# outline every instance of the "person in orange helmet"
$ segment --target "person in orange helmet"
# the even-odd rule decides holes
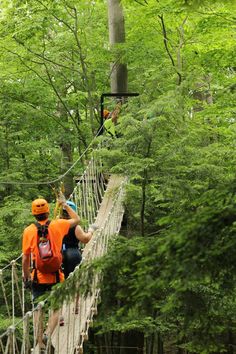
[[[121,108],[121,102],[119,102],[116,106],[114,110],[111,112],[106,109],[104,109],[103,114],[104,119],[105,119],[104,123],[104,127],[107,134],[113,137],[116,137],[116,130],[115,126],[117,125],[118,121],[118,116],[120,112]]]
[[[79,223],[80,219],[78,215],[66,202],[66,200],[63,194],[61,194],[58,199],[58,205],[63,207],[67,212],[71,219],[62,219],[52,220],[49,224],[49,212],[50,210],[48,202],[42,198],[37,199],[32,202],[32,214],[35,218],[37,222],[26,227],[23,232],[22,246],[23,258],[22,256],[23,279],[26,288],[31,288],[34,304],[37,305],[37,299],[42,295],[50,291],[55,284],[64,280],[64,274],[60,268],[55,272],[50,273],[50,272],[38,270],[36,262],[39,251],[39,226],[46,228],[47,226],[47,232],[50,238],[50,243],[53,248],[54,246],[54,251],[60,253],[64,236],[68,234],[70,228],[74,227]],[[37,330],[37,339],[41,354],[44,352],[48,336],[51,336],[58,322],[59,316],[59,311],[54,311],[50,317],[48,323],[48,327],[43,335],[43,324],[39,319],[38,310],[35,313],[35,327]],[[33,262],[33,272],[30,271],[30,266],[32,260]]]
[[[106,119],[110,118],[111,112],[109,110],[105,109],[104,108],[103,114],[103,118]]]

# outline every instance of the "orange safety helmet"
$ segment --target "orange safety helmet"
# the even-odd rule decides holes
[[[33,215],[37,215],[45,213],[49,213],[49,206],[48,202],[44,199],[35,199],[32,203],[32,213]]]
[[[106,109],[104,109],[103,114],[103,118],[107,119],[109,117],[110,113],[110,111]]]

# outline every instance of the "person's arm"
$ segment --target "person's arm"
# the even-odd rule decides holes
[[[23,280],[26,281],[30,279],[30,254],[23,254],[22,259],[22,266],[23,276]]]
[[[91,231],[85,232],[78,224],[75,229],[75,235],[78,240],[85,244],[89,242],[92,237],[93,233],[93,231]]]
[[[66,200],[64,195],[61,192],[60,194],[57,201],[59,206],[62,206],[64,210],[66,210],[70,218],[70,219],[66,220],[69,222],[71,228],[79,224],[80,220],[80,218],[77,213],[77,212],[74,211],[70,206],[66,204]]]
[[[93,235],[94,231],[96,231],[97,227],[96,225],[91,225],[88,230],[88,232],[85,232],[78,224],[75,229],[75,235],[78,240],[85,244],[89,242]]]

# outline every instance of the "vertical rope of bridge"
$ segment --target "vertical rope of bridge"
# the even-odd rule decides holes
[[[72,194],[72,199],[76,205],[77,206],[78,214],[81,216],[79,217],[83,217],[81,215],[81,206],[80,193],[80,189],[78,188],[76,188],[73,195]]]
[[[11,317],[10,310],[7,298],[6,293],[5,287],[3,281],[3,270],[0,270],[0,281],[2,290],[5,303],[7,311],[8,316],[9,318]]]
[[[60,318],[62,315],[62,307],[59,311],[58,321],[57,324],[57,329],[56,340],[58,353],[60,353],[60,337],[59,339],[60,330],[59,332],[60,326]]]
[[[88,224],[92,223],[91,222],[92,217],[91,215],[90,200],[90,174],[91,160],[90,160],[87,171],[86,176],[86,186],[85,188],[86,192],[85,196],[85,200],[87,211],[87,216]]]
[[[11,326],[9,329],[10,346],[10,353],[16,354],[15,353],[15,339],[14,341],[15,337],[15,333],[14,326]]]
[[[81,188],[77,187],[76,191],[74,192],[77,193],[77,199],[78,197],[77,201],[78,199],[77,203],[78,207],[79,211],[78,209],[79,214],[81,217],[82,218],[83,218],[82,211],[82,205],[83,205],[82,201],[82,197]]]
[[[15,261],[14,259],[11,263],[12,267],[11,277],[12,285],[12,329],[14,328],[15,324],[15,306],[14,285],[14,273]],[[11,337],[11,342],[13,346],[12,353],[15,354],[15,347],[14,343],[15,339],[15,331],[13,330],[10,331]]]
[[[103,176],[101,172],[99,170],[99,166],[96,166],[96,182],[97,180],[96,187],[96,193],[98,201],[97,200],[98,207],[97,205],[97,210],[98,210],[101,203],[102,198],[103,194],[102,192],[103,184],[103,178],[102,178]]]
[[[26,313],[23,319],[23,337],[22,348],[23,354],[28,354],[30,350],[30,320],[32,316],[32,312],[30,311]]]
[[[70,334],[70,327],[68,324],[67,329],[67,339],[68,337],[67,342],[67,354],[69,351],[69,346],[71,337]],[[71,313],[70,309],[71,307],[71,303],[69,303],[68,310],[68,322],[70,325],[71,317]]]
[[[96,199],[95,190],[94,186],[96,182],[96,176],[94,168],[94,158],[92,158],[91,163],[91,181],[90,186],[91,192],[91,196],[92,214],[92,218],[91,223],[94,222],[97,211],[96,202],[95,204]]]
[[[73,303],[73,300],[72,303],[69,304],[70,308],[71,308],[72,305],[72,311],[74,311],[74,315],[73,315],[71,320],[72,322],[71,336],[71,340],[72,342],[71,346],[74,347],[75,335],[75,324],[76,318],[75,314],[76,302],[76,296]]]
[[[94,219],[97,213],[98,208],[97,201],[96,189],[95,187],[97,183],[96,174],[96,167],[95,162],[93,157],[91,166],[92,182],[92,190],[93,200],[94,208],[93,206],[94,211],[93,218]]]
[[[29,353],[28,340],[27,331],[29,327],[28,318],[29,318],[28,314],[25,314],[25,295],[24,282],[22,281],[22,290],[21,288],[22,294],[22,303],[23,321],[23,339],[22,343],[23,349],[23,354],[27,354],[28,351]],[[23,270],[22,272],[22,278],[23,280]]]
[[[23,304],[23,300],[21,295],[21,291],[19,285],[19,278],[17,273],[16,268],[17,263],[15,261],[15,265],[13,269],[13,274],[15,281],[16,289],[20,304],[20,305],[22,312],[22,316],[24,316]]]
[[[82,203],[83,208],[82,206],[81,211],[83,216],[83,219],[85,219],[85,215],[87,215],[88,214],[86,208],[85,198],[86,192],[86,177],[84,176],[82,180],[82,194],[81,192],[82,201],[83,205]]]
[[[83,189],[83,193],[84,209],[84,219],[88,219],[87,220],[89,224],[90,215],[89,213],[87,199],[84,197],[87,196],[88,191],[87,186],[87,180],[88,168],[86,172],[86,175],[84,177]]]
[[[0,345],[1,353],[4,353],[4,348],[3,343],[1,337],[0,340]]]
[[[90,212],[90,217],[89,224],[91,224],[93,222],[94,218],[93,202],[92,187],[92,182],[93,178],[92,173],[92,160],[91,158],[89,168],[87,181],[88,195],[87,201],[88,205],[88,208]]]
[[[7,354],[9,351],[11,340],[11,338],[9,332],[9,328],[6,334],[7,334],[7,341],[4,354]]]

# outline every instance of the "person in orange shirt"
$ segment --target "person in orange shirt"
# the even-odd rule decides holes
[[[54,273],[40,272],[35,266],[31,274],[30,269],[31,260],[35,262],[38,244],[38,230],[35,224],[31,224],[23,230],[22,248],[23,256],[22,260],[23,276],[23,280],[25,284],[25,287],[31,286],[32,294],[34,303],[36,304],[38,297],[44,294],[52,289],[53,285],[64,280],[64,275],[61,269]],[[62,206],[67,212],[71,219],[59,219],[51,221],[48,227],[48,234],[55,250],[61,251],[63,238],[68,234],[70,228],[74,227],[79,223],[80,219],[78,215],[66,202],[64,195],[60,195],[58,202],[59,206]],[[49,319],[47,328],[43,336],[43,324],[39,322],[39,315],[37,310],[35,313],[35,326],[37,333],[37,340],[41,353],[44,353],[45,343],[48,336],[51,336],[58,322],[59,314],[57,310],[53,312]],[[44,199],[37,199],[32,202],[32,213],[40,225],[46,225],[49,217],[49,203]]]

